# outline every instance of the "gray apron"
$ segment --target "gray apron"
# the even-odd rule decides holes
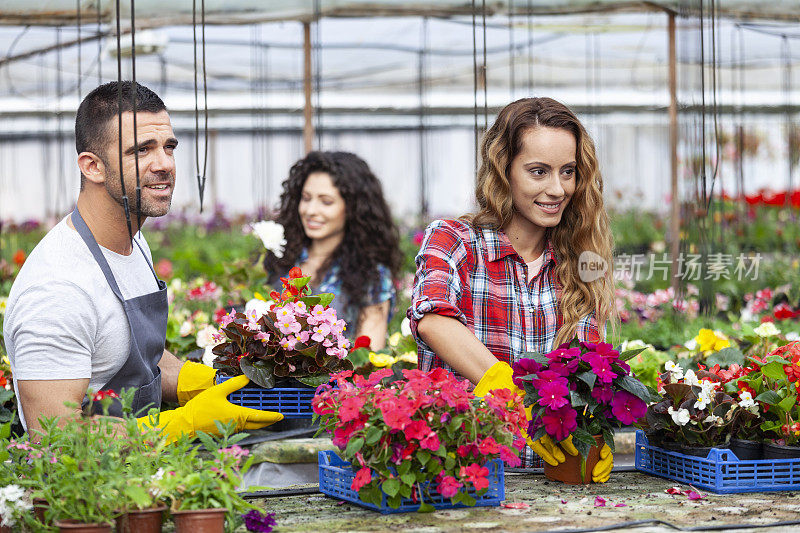
[[[141,416],[151,407],[160,407],[162,394],[161,385],[161,375],[158,364],[162,357],[165,345],[168,311],[166,283],[158,278],[151,263],[147,259],[139,243],[135,241],[157,282],[159,289],[155,292],[128,299],[124,299],[106,259],[91,232],[76,207],[71,215],[73,224],[88,247],[104,275],[110,287],[123,306],[130,328],[131,341],[129,354],[124,364],[119,370],[100,390],[110,389],[119,394],[122,389],[131,388],[136,389],[132,409],[134,415]],[[115,399],[107,414],[118,417],[122,416],[121,403]],[[102,414],[101,406],[97,403],[93,408],[93,414]],[[84,397],[83,408],[88,404],[89,399]]]

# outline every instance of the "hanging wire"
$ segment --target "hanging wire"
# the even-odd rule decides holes
[[[133,140],[135,165],[136,191],[136,202],[137,232],[140,231],[142,222],[141,217],[141,189],[139,165],[138,135],[137,122],[137,96],[138,90],[136,78],[135,15],[135,0],[130,0],[130,11],[131,26],[130,30],[131,42],[131,63],[132,85],[133,89],[131,94],[133,118]]]
[[[527,15],[528,37],[528,96],[533,97],[533,38],[532,15],[532,6],[531,4],[532,0],[527,0]]]
[[[482,0],[482,20],[483,42],[483,61],[482,65],[483,81],[484,105],[484,132],[488,131],[488,81],[487,58],[487,35],[486,12],[486,0]]]
[[[61,40],[61,27],[56,27],[56,42],[57,46],[56,55],[56,99],[57,103],[56,118],[56,145],[57,153],[56,162],[58,166],[58,179],[54,201],[54,213],[58,215],[61,211],[62,200],[66,197],[67,192],[66,187],[66,176],[64,170],[65,166],[64,153],[64,147],[62,100],[65,93],[63,89],[63,68]]]
[[[97,81],[98,85],[102,85],[102,41],[101,37],[102,33],[102,23],[101,2],[100,0],[96,0],[97,32],[96,31],[97,37]]]
[[[419,109],[419,154],[420,192],[420,213],[423,217],[427,217],[428,213],[428,194],[426,164],[427,163],[426,150],[426,56],[428,45],[428,20],[426,16],[422,18],[420,39],[421,43],[418,55],[418,87]]]
[[[77,84],[77,91],[78,99],[80,102],[82,91],[82,71],[81,67],[82,59],[81,25],[81,0],[76,0],[77,28],[77,71],[78,75]]]
[[[321,59],[322,55],[321,24],[321,9],[320,0],[314,0],[313,8],[314,28],[314,36],[312,46],[314,65],[314,84],[315,114],[317,145],[318,150],[322,150],[322,108],[321,101],[322,79],[322,63]]]
[[[192,16],[194,55],[194,86],[195,108],[195,154],[196,176],[199,194],[200,208],[200,212],[203,212],[204,197],[207,175],[208,147],[208,113],[207,90],[206,58],[205,49],[205,0],[201,0],[201,28],[204,105],[204,154],[202,168],[200,163],[199,144],[200,139],[199,110],[198,66],[197,51],[197,28],[196,17],[197,11],[196,0],[193,0],[193,11]]]
[[[796,156],[795,149],[796,140],[795,129],[792,119],[791,107],[792,85],[792,62],[790,45],[788,36],[784,35],[781,40],[783,61],[784,61],[783,78],[784,99],[785,111],[784,115],[788,153],[788,170],[786,191],[785,206],[789,207],[791,193],[793,185],[793,176]]]
[[[514,102],[515,96],[515,64],[514,47],[514,5],[513,0],[509,2],[508,24],[509,26],[509,82],[510,100]]]
[[[478,158],[480,157],[479,150],[478,102],[478,78],[477,39],[476,0],[472,0],[472,30],[473,52],[473,94],[474,100],[473,104],[474,132],[474,137],[475,169],[477,173]]]
[[[130,213],[129,201],[125,185],[123,171],[122,119],[122,80],[121,25],[120,0],[116,0],[116,27],[117,49],[117,75],[118,86],[117,90],[118,102],[118,143],[119,165],[119,177],[122,191],[123,207],[126,219],[127,227],[130,240],[133,241],[133,236]]]

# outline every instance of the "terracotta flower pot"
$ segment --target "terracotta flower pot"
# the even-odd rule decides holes
[[[175,529],[176,533],[223,533],[224,529],[225,517],[227,512],[227,508],[212,508],[209,509],[173,511],[172,514],[175,525]]]
[[[162,506],[138,510],[131,510],[117,518],[116,523],[116,533],[160,533],[163,519],[163,512],[167,509],[163,504]]]
[[[592,483],[592,471],[599,460],[599,456],[600,450],[604,443],[602,435],[594,435],[597,445],[591,447],[585,462],[584,476],[581,478],[581,465],[582,457],[579,453],[576,457],[565,453],[565,462],[553,467],[545,462],[544,473],[547,478],[554,481],[559,481],[568,484],[587,484]]]
[[[33,506],[34,513],[37,520],[41,523],[45,524],[45,512],[49,505],[46,499],[42,498],[33,498],[32,502]]]
[[[64,520],[62,521],[57,521],[53,524],[58,528],[61,533],[111,533],[112,529],[112,525],[107,523],[84,523],[73,520]]]
[[[6,526],[0,525],[0,533],[12,533],[12,532],[11,528]]]

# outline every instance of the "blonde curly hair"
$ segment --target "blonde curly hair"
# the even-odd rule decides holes
[[[588,314],[594,313],[601,333],[611,320],[614,311],[613,256],[613,240],[602,196],[603,184],[593,142],[581,123],[570,109],[552,98],[521,98],[503,108],[494,123],[483,137],[480,150],[481,162],[477,175],[476,198],[479,212],[465,217],[475,228],[486,227],[503,230],[511,222],[514,210],[509,175],[512,161],[521,150],[524,133],[533,128],[547,127],[567,130],[575,136],[577,147],[576,188],[559,224],[547,232],[559,260],[554,273],[561,287],[559,306],[564,321],[556,336],[555,345],[570,341],[575,335],[578,322]],[[603,277],[587,283],[579,278],[579,255],[587,250],[603,258],[609,267]]]

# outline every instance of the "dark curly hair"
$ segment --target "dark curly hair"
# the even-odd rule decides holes
[[[296,265],[303,248],[307,248],[311,242],[304,231],[298,210],[302,190],[308,176],[316,172],[324,172],[330,175],[345,204],[345,220],[344,237],[341,243],[318,271],[319,278],[335,263],[339,263],[343,292],[350,305],[364,306],[368,288],[379,284],[378,264],[384,264],[390,271],[395,280],[401,264],[401,254],[399,246],[399,233],[392,219],[391,213],[382,193],[381,183],[372,172],[366,162],[354,154],[345,152],[322,152],[314,151],[294,164],[290,170],[288,179],[284,181],[276,221],[284,226],[287,243],[282,259],[268,251],[263,266],[271,276],[270,283],[276,285],[280,276]]]

